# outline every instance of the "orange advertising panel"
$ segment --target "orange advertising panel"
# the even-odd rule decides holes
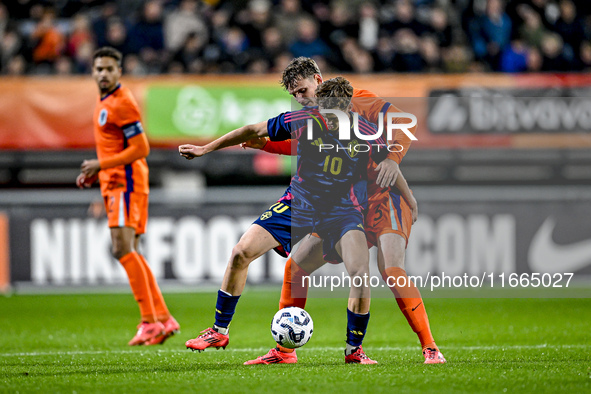
[[[395,98],[392,103],[418,117],[417,142],[413,144],[413,149],[430,148],[510,147],[528,148],[571,147],[591,147],[591,138],[586,127],[587,101],[577,106],[580,97],[591,97],[591,75],[582,74],[562,75],[511,75],[505,74],[431,75],[376,74],[346,76],[356,88],[367,89],[384,98]],[[279,87],[277,75],[257,76],[234,75],[230,76],[167,76],[144,78],[124,78],[122,83],[131,89],[141,107],[144,127],[153,147],[175,147],[181,142],[203,142],[211,140],[242,124],[253,123],[290,109],[289,95]],[[0,149],[90,149],[94,147],[91,119],[98,92],[91,77],[73,78],[2,78],[0,84]],[[529,119],[536,116],[545,122],[547,103],[528,99],[556,91],[551,114],[564,120],[549,128]],[[477,96],[485,89],[500,109],[490,112],[488,102],[466,101],[461,95]],[[511,125],[501,110],[508,106],[519,125]],[[493,125],[486,126],[483,122],[490,113],[501,118]],[[572,130],[568,127],[571,123],[575,126]]]

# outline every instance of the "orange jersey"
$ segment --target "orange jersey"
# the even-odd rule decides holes
[[[115,90],[103,98],[99,98],[94,113],[94,132],[98,159],[101,165],[99,176],[101,191],[103,195],[116,190],[127,192],[149,193],[148,165],[145,158],[149,152],[149,147],[147,139],[142,129],[139,108],[129,89],[119,86]]]
[[[354,89],[353,98],[353,107],[352,111],[358,113],[363,117],[374,124],[378,124],[379,118],[379,114],[383,112],[383,136],[386,137],[387,125],[387,113],[398,113],[403,112],[384,99],[380,98],[374,93],[367,90],[358,89]],[[380,200],[385,198],[390,188],[382,188],[375,183],[379,172],[373,170],[378,166],[374,161],[370,159],[368,165],[367,173],[368,177],[367,191],[369,200]],[[399,165],[410,147],[411,141],[400,129],[396,129],[396,133],[392,136],[394,140],[389,140],[387,144],[397,144],[396,150],[402,150],[399,152],[390,152],[387,157],[396,161]],[[394,117],[393,123],[408,123],[408,119]],[[416,134],[416,126],[408,129],[411,133]]]

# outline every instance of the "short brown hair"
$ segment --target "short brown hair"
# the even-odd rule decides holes
[[[106,46],[98,49],[94,52],[93,57],[93,63],[96,58],[105,57],[109,57],[115,59],[119,67],[121,67],[122,63],[122,54],[116,49],[112,47],[108,47]]]
[[[316,97],[321,99],[319,102],[319,107],[324,108],[346,110],[350,103],[353,95],[353,88],[349,81],[343,77],[339,76],[325,81],[317,87],[315,93]]]
[[[283,88],[287,90],[294,87],[300,80],[311,77],[317,74],[321,75],[319,68],[315,61],[313,59],[306,57],[299,57],[293,59],[284,70],[282,76],[280,83]]]

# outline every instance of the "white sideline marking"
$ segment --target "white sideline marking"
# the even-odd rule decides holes
[[[590,348],[591,345],[582,344],[566,345],[554,345],[543,344],[539,345],[514,345],[504,346],[500,345],[492,346],[444,346],[440,348],[444,351],[449,350],[487,350],[510,349],[556,349],[579,348]],[[123,354],[138,353],[138,350],[108,350],[86,351],[77,351],[35,352],[9,353],[0,353],[0,357],[42,356],[57,355],[61,356],[80,355]],[[404,347],[368,347],[367,350],[374,351],[400,351],[417,350],[419,346],[406,346]],[[321,351],[341,351],[344,347],[306,347],[299,350],[304,352]],[[227,349],[226,352],[259,352],[268,351],[271,347],[260,347],[258,348],[247,348]],[[146,351],[146,355],[162,353],[184,353],[189,352],[189,349],[159,349],[155,351]],[[210,348],[209,352],[214,350]],[[143,353],[140,349],[139,353]]]

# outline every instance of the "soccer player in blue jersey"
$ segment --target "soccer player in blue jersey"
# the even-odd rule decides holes
[[[378,248],[378,268],[385,282],[389,284],[398,306],[412,329],[418,337],[426,364],[438,364],[447,362],[434,341],[424,303],[419,290],[407,276],[405,268],[405,250],[408,243],[412,225],[417,217],[417,204],[400,172],[398,166],[410,146],[410,139],[398,129],[391,143],[404,147],[396,152],[390,152],[387,159],[378,164],[371,162],[367,169],[368,189],[368,208],[365,214],[365,230],[369,242]],[[309,254],[296,264],[290,256],[286,262],[284,278],[279,306],[280,309],[293,306],[305,308],[308,288],[301,277],[309,275],[325,263],[322,253],[322,240],[312,237]],[[283,72],[281,84],[296,100],[304,102],[312,97],[315,89],[323,80],[319,69],[313,59],[300,57],[292,60]],[[371,92],[363,89],[354,89],[353,99],[354,103],[353,110],[372,122],[380,122],[379,114],[392,114],[396,123],[407,123],[406,119],[398,118],[397,114],[400,110]],[[267,138],[258,138],[246,142],[242,146],[260,149],[271,153],[292,155],[297,141],[271,141]],[[292,363],[297,361],[295,350],[284,348],[278,344],[264,355],[246,363],[251,364]],[[414,134],[417,127],[407,129]],[[395,175],[394,179],[390,178],[391,174]]]
[[[330,116],[315,136],[321,138],[323,146],[341,147],[324,153],[314,141],[304,141],[301,121],[315,115],[311,110],[283,114],[266,122],[246,126],[233,131],[205,146],[182,145],[178,148],[182,156],[191,159],[228,146],[235,145],[255,137],[268,135],[272,140],[299,139],[298,152],[298,172],[292,179],[291,192],[286,194],[291,201],[292,211],[291,227],[298,233],[291,235],[293,243],[304,234],[314,231],[324,239],[325,254],[336,252],[341,257],[351,277],[367,278],[369,274],[369,254],[363,226],[364,219],[359,204],[355,197],[354,187],[365,175],[369,154],[360,152],[370,152],[374,161],[379,162],[379,150],[368,143],[355,141],[342,141],[337,138],[336,123]],[[348,321],[345,359],[347,363],[375,364],[364,353],[361,345],[369,319],[370,290],[366,281],[360,286],[351,286],[347,313]],[[208,347],[225,347],[229,340],[227,333],[239,296],[223,290],[231,270],[227,269],[222,288],[218,293],[215,324],[196,339],[187,342],[187,347],[198,350]],[[341,77],[324,82],[316,91],[318,97],[333,97],[331,108],[336,106],[340,110],[349,110],[353,89],[347,80]],[[359,131],[365,135],[377,134],[375,126],[359,117]],[[306,244],[312,237],[307,237],[293,257],[297,262],[299,250],[306,250]],[[377,140],[374,144],[381,143],[383,156],[387,153],[385,142]],[[364,144],[366,149],[353,150],[353,146]],[[240,283],[239,294],[243,290],[246,274]]]

